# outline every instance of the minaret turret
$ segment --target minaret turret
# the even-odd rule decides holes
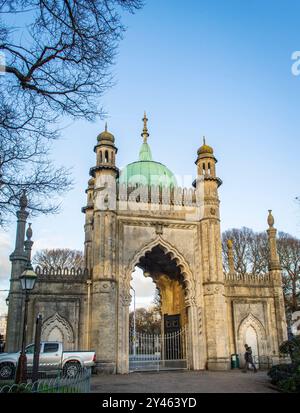
[[[203,277],[204,303],[205,309],[209,309],[209,313],[206,314],[206,328],[208,340],[217,343],[214,348],[207,347],[208,368],[218,370],[228,369],[229,365],[229,351],[227,339],[228,333],[228,328],[226,318],[226,309],[222,251],[222,247],[220,223],[218,188],[222,182],[216,175],[216,167],[217,159],[215,158],[213,148],[206,144],[205,138],[203,138],[203,144],[197,151],[198,156],[196,162],[198,176],[196,182],[197,191],[200,187],[200,193],[203,198],[203,214],[200,218],[200,225],[201,243],[203,251],[202,257],[203,261]]]
[[[87,288],[91,288],[91,304],[88,308],[86,324],[90,327],[91,333],[89,338],[91,347],[95,348],[98,359],[96,369],[115,372],[116,366],[116,339],[115,335],[117,319],[116,289],[116,249],[117,231],[116,208],[117,182],[119,171],[116,165],[116,156],[117,150],[114,137],[109,131],[105,123],[105,130],[97,136],[97,144],[94,148],[96,155],[96,165],[89,170],[93,180],[89,181],[87,192],[87,205],[84,210],[86,214],[85,231],[85,257],[86,265],[91,269],[92,277]],[[103,317],[104,313],[108,316]]]
[[[105,171],[105,173],[109,173],[116,178],[117,178],[119,174],[119,170],[116,166],[116,157],[117,149],[115,145],[115,139],[113,135],[108,131],[107,126],[107,122],[105,125],[105,130],[97,136],[98,144],[94,147],[94,151],[96,154],[96,166],[90,169],[90,175],[95,178],[96,176],[96,172],[101,171]]]

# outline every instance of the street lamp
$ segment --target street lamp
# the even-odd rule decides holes
[[[30,260],[27,264],[25,271],[21,274],[20,279],[22,289],[25,294],[25,301],[24,314],[22,339],[21,352],[19,357],[17,370],[16,377],[16,383],[18,384],[27,381],[27,360],[25,351],[26,341],[27,320],[28,308],[29,297],[29,293],[34,287],[37,276],[32,267]]]
[[[7,307],[9,304],[9,295],[8,295],[5,300]]]

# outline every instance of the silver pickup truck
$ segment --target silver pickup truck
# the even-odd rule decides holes
[[[73,377],[80,372],[83,367],[93,367],[96,360],[96,354],[92,351],[63,351],[63,344],[60,342],[41,342],[39,362],[39,371],[44,373],[62,370],[64,376]],[[0,379],[11,379],[14,377],[20,353],[20,352],[14,353],[0,353]],[[30,344],[26,348],[27,364],[27,368],[29,372],[31,371],[33,366],[34,344]]]

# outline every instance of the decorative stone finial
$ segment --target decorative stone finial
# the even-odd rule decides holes
[[[28,241],[30,241],[32,237],[33,234],[31,226],[33,224],[29,223],[28,222],[29,227],[27,228],[26,235]]]
[[[144,143],[147,143],[147,139],[149,136],[147,125],[148,119],[146,115],[146,112],[144,112],[143,122],[144,126],[143,127],[143,131],[141,135],[143,137]]]
[[[228,239],[227,242],[227,247],[230,251],[233,247],[233,243],[231,239]]]
[[[206,145],[206,139],[204,135],[203,138],[203,145]]]
[[[24,190],[23,189],[22,195],[21,195],[19,203],[22,210],[23,210],[27,207],[28,203],[28,200],[26,195],[26,191]]]
[[[274,225],[274,218],[272,214],[272,210],[268,210],[269,213],[267,222],[268,222],[269,227],[272,228]]]
[[[105,132],[107,132],[107,122],[105,122]]]

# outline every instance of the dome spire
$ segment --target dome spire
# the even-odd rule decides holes
[[[144,124],[143,131],[141,135],[143,138],[143,142],[146,143],[147,143],[147,139],[149,136],[147,125],[148,119],[146,115],[146,112],[144,111],[143,123]]]

